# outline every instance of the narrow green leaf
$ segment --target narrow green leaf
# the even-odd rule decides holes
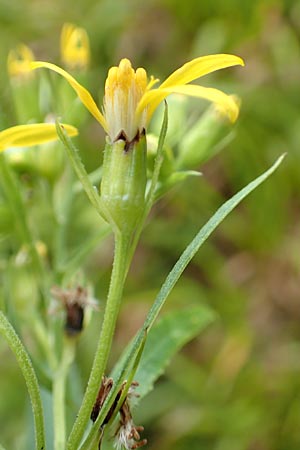
[[[36,450],[45,450],[44,420],[43,413],[43,409],[41,400],[40,391],[36,375],[29,357],[22,343],[10,323],[0,310],[0,332],[6,340],[9,346],[16,358],[25,380],[31,401],[35,425],[35,434]]]
[[[147,211],[146,215],[148,215],[150,209],[154,201],[155,194],[155,190],[157,185],[161,167],[163,162],[164,156],[164,144],[167,131],[168,127],[168,107],[166,101],[165,103],[164,116],[159,137],[156,156],[155,160],[154,167],[151,184],[149,191],[147,195]]]
[[[173,356],[188,342],[195,337],[208,325],[214,320],[215,315],[211,309],[203,305],[197,305],[182,311],[174,311],[165,315],[151,330],[147,339],[145,348],[137,371],[134,378],[139,384],[138,392],[139,396],[135,402],[135,404],[151,390],[154,383],[163,372]]]
[[[108,213],[103,205],[100,197],[91,182],[79,156],[78,151],[65,131],[62,125],[57,122],[56,125],[57,133],[59,138],[63,144],[67,152],[67,154],[76,173],[90,201],[95,208],[99,215],[106,220]]]

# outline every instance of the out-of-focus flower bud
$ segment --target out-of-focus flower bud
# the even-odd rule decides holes
[[[32,78],[34,75],[30,68],[30,64],[34,59],[34,55],[30,48],[23,44],[19,44],[16,48],[11,50],[8,55],[7,62],[8,73],[10,77],[18,78],[20,80],[24,80]]]
[[[61,58],[64,65],[68,70],[84,70],[88,67],[90,60],[90,51],[89,38],[87,33],[85,29],[81,28],[69,23],[65,23],[63,27],[61,34]]]
[[[207,111],[189,130],[185,135],[183,135],[178,145],[179,149],[176,161],[176,167],[178,170],[195,168],[203,163],[219,152],[232,136],[232,124],[225,115],[218,105],[218,108],[212,105]],[[238,105],[238,101],[235,98],[235,100]]]

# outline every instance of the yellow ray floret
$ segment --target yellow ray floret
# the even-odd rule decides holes
[[[165,88],[173,86],[178,85],[186,84],[194,80],[203,76],[221,69],[226,68],[237,65],[241,65],[244,66],[244,61],[239,57],[234,55],[228,54],[215,54],[213,55],[209,55],[196,58],[186,63],[178,69],[173,72],[161,85],[160,88]]]
[[[142,98],[137,109],[137,115],[146,108],[148,108],[148,121],[157,107],[167,96],[173,93],[180,93],[184,95],[192,96],[206,99],[220,105],[224,111],[228,111],[228,115],[231,120],[235,121],[238,115],[238,109],[236,104],[234,105],[231,97],[219,90],[211,88],[206,88],[196,85],[189,85],[188,83],[212,72],[225,68],[237,65],[244,65],[243,59],[234,55],[220,54],[200,57],[192,60],[185,64],[175,71],[157,88],[148,90]]]
[[[88,90],[81,85],[66,71],[62,69],[54,64],[45,62],[36,61],[30,64],[31,69],[43,68],[47,68],[61,75],[68,81],[72,88],[73,88],[84,105],[102,126],[106,132],[107,130],[107,126],[106,121],[104,117],[98,108],[96,104]]]
[[[56,128],[55,124],[51,124],[37,123],[39,124],[22,125],[14,126],[6,129],[0,132],[0,152],[10,147],[15,147],[32,146],[40,144],[58,139]],[[74,127],[70,125],[63,124],[64,129],[70,137],[74,136],[78,134],[78,130]]]

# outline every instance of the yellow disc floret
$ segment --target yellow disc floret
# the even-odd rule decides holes
[[[146,111],[143,111],[137,118],[136,113],[137,105],[147,89],[147,76],[146,71],[142,68],[138,68],[135,72],[128,59],[122,59],[118,67],[113,67],[109,70],[105,85],[104,109],[110,137],[113,142],[123,136],[129,142],[136,138],[137,135],[142,132],[146,125]]]

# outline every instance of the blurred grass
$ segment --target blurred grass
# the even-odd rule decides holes
[[[135,411],[136,422],[145,426],[149,449],[182,450],[298,450],[300,446],[300,365],[299,361],[300,339],[300,232],[299,219],[300,185],[300,6],[298,0],[217,0],[213,1],[149,0],[143,4],[136,0],[70,1],[0,0],[0,56],[2,69],[0,73],[0,128],[17,124],[5,67],[7,52],[20,41],[30,46],[39,58],[59,63],[59,34],[64,21],[73,22],[88,29],[92,48],[92,66],[86,82],[96,98],[101,99],[107,69],[122,57],[129,57],[135,67],[141,66],[162,79],[176,67],[196,55],[222,52],[238,54],[246,60],[245,69],[223,71],[203,80],[204,84],[217,86],[242,98],[241,116],[235,127],[235,137],[223,152],[201,168],[204,177],[189,180],[168,195],[156,208],[142,238],[127,285],[125,302],[118,329],[115,346],[116,355],[140,324],[155,293],[177,257],[199,228],[225,199],[261,172],[283,152],[289,152],[284,165],[272,178],[231,215],[195,258],[171,296],[167,307],[172,308],[191,302],[204,302],[212,305],[220,319],[200,338],[193,341],[172,363],[156,388]],[[22,449],[22,428],[26,422],[25,387],[5,346],[0,342],[1,359],[0,384],[0,440],[10,448]],[[111,260],[111,247],[109,239],[105,245],[94,252],[84,268],[89,279],[95,285],[95,297],[105,299]],[[86,116],[78,144],[88,170],[95,170],[101,160],[103,134],[92,118]],[[97,220],[82,198],[72,209],[73,230],[69,237],[70,244],[76,242],[78,234],[97,229]],[[47,200],[47,188],[38,178],[23,175],[28,205],[34,209]],[[89,343],[95,331],[95,324],[80,342],[78,356],[81,378],[86,379],[94,347]],[[39,213],[40,223],[34,225],[41,241],[52,242],[47,203]],[[7,236],[10,219],[4,205],[1,211],[1,231]],[[15,252],[3,238],[2,262]],[[191,108],[199,110],[199,102],[191,100]],[[59,110],[63,118],[73,111]]]

